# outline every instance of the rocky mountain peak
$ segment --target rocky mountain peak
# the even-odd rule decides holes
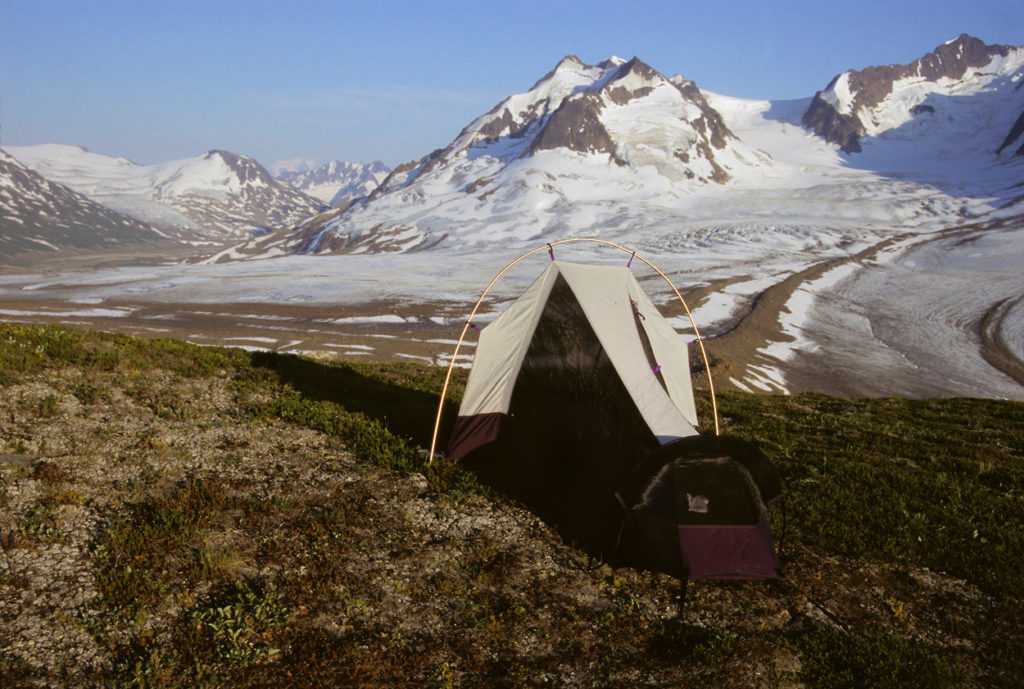
[[[848,153],[860,152],[862,136],[874,136],[903,123],[924,112],[934,112],[934,105],[923,104],[925,100],[934,94],[975,91],[1003,71],[1017,69],[1024,60],[1024,51],[1013,46],[985,44],[982,40],[966,34],[962,34],[907,65],[885,65],[847,71],[835,76],[825,89],[817,93],[803,117],[804,125]],[[1008,66],[996,63],[1016,54],[1021,58]],[[898,95],[912,87],[916,95]]]
[[[658,83],[668,81],[661,74],[634,56],[631,60],[620,65],[602,89],[609,99],[617,105],[624,105],[635,98],[644,96],[650,93]]]
[[[562,58],[552,70],[548,72],[535,82],[527,93],[531,93],[542,88],[546,85],[566,79],[574,80],[578,75],[586,72],[588,67],[578,56],[570,54]],[[613,57],[606,61],[608,65],[601,63],[598,67],[605,69],[618,64],[622,61]]]
[[[632,74],[644,79],[666,79],[662,74],[635,56],[628,61],[621,64],[614,78],[619,79]]]
[[[962,79],[968,69],[987,66],[995,57],[1006,57],[1015,47],[1006,45],[988,45],[982,40],[965,33],[937,48],[916,61],[912,65],[920,76],[933,81],[943,78]]]
[[[568,55],[561,59],[554,70],[573,68],[583,67],[584,65],[583,61],[578,57],[573,54],[572,55]]]
[[[562,148],[582,153],[599,153],[614,158],[615,144],[600,119],[601,100],[594,93],[582,93],[570,98],[566,98],[550,117],[522,155],[531,156],[541,151]]]
[[[589,85],[577,88],[563,100],[543,124],[522,156],[532,156],[541,151],[562,148],[581,153],[606,155],[618,165],[636,167],[652,164],[672,179],[699,178],[721,183],[729,179],[728,173],[714,161],[713,149],[723,149],[733,137],[720,114],[710,107],[694,83],[684,79],[672,81],[635,56],[626,62],[615,57],[600,64],[605,65]],[[635,140],[628,119],[638,123],[652,116],[649,107],[659,116],[670,114],[685,125],[685,131],[677,131],[659,141],[661,146],[674,139],[669,156],[658,159],[661,153],[651,153],[651,142]],[[685,167],[698,159],[702,159],[710,165],[709,174],[698,175]],[[633,107],[638,109],[632,117],[611,113],[608,109]],[[664,123],[651,122],[646,128],[659,127]]]
[[[214,162],[218,160],[237,175],[238,179],[242,184],[251,183],[276,185],[273,176],[259,163],[251,157],[219,149],[212,149],[202,156],[203,160]]]
[[[597,63],[597,67],[603,70],[607,70],[621,65],[627,61],[617,56],[611,56]]]
[[[595,65],[584,64],[577,56],[569,55],[524,93],[512,95],[464,128],[452,143],[417,161],[396,168],[368,199],[371,203],[380,196],[405,187],[458,159],[496,158],[504,164],[558,149],[581,154],[604,156],[616,166],[635,168],[651,166],[673,181],[691,180],[700,183],[723,183],[731,179],[726,167],[715,160],[715,153],[738,141],[693,82],[677,76],[671,80],[637,57],[626,60],[613,56]]]

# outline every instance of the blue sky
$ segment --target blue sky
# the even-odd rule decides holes
[[[809,97],[840,71],[877,64],[908,63],[964,31],[991,43],[1024,44],[1024,17],[1019,0],[856,1],[710,0],[560,2],[348,1],[178,0],[4,0],[0,8],[0,120],[3,145],[67,143],[147,164],[198,155],[215,147],[250,155],[266,165],[285,158],[380,160],[392,166],[417,158],[451,141],[465,125],[512,93],[525,91],[568,53],[592,64],[612,55],[638,57],[666,75],[681,73],[705,89],[737,97],[782,99]]]

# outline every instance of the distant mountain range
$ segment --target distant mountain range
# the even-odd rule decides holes
[[[728,224],[736,194],[768,199],[770,207],[754,214],[786,216],[794,199],[806,200],[830,184],[829,199],[852,181],[871,185],[881,176],[907,181],[928,178],[929,190],[915,189],[896,216],[914,218],[968,212],[963,200],[935,198],[935,187],[955,197],[1004,194],[1021,182],[1019,161],[1024,157],[1024,48],[990,45],[963,34],[912,63],[846,71],[804,101],[748,101],[705,92],[681,75],[667,77],[639,59],[610,58],[593,66],[569,55],[525,92],[512,95],[466,126],[449,145],[391,171],[381,164],[331,162],[316,168],[291,163],[274,177],[251,157],[216,150],[194,158],[147,167],[69,146],[8,147],[22,167],[5,157],[0,173],[0,189],[8,189],[0,229],[32,225],[42,241],[61,246],[47,236],[48,203],[30,204],[25,168],[78,193],[53,203],[77,204],[80,197],[118,212],[103,226],[115,228],[121,217],[135,218],[137,237],[169,236],[183,241],[233,247],[221,257],[266,257],[290,253],[411,251],[457,241],[461,246],[642,229],[668,242],[680,226],[704,216]],[[839,205],[830,200],[818,213],[831,222]],[[849,210],[849,223],[858,222],[856,205]],[[19,221],[6,216],[18,206]]]
[[[463,246],[640,228],[668,243],[674,228],[693,220],[695,198],[717,200],[715,208],[727,218],[735,210],[719,199],[724,190],[774,189],[781,196],[770,211],[785,217],[781,195],[808,197],[796,190],[832,185],[831,195],[839,195],[860,169],[859,182],[872,184],[880,173],[904,179],[942,175],[948,184],[988,184],[1004,189],[1011,171],[989,171],[1024,146],[1024,48],[988,45],[964,34],[911,64],[845,72],[810,99],[794,103],[734,99],[703,92],[682,76],[667,77],[641,61],[612,58],[591,66],[570,55],[526,92],[511,96],[468,125],[448,146],[394,170],[373,193],[341,213],[324,214],[294,230],[271,233],[236,249],[237,255],[270,256],[283,253],[409,251],[454,241]],[[953,198],[936,201],[929,186],[898,215],[936,215],[935,203],[956,204]],[[818,214],[828,221],[836,205],[829,197]],[[858,160],[864,146],[873,154]],[[896,214],[882,221],[897,222]]]
[[[260,229],[293,225],[318,212],[323,205],[319,200],[273,178],[266,169],[250,157],[217,150],[196,157],[154,165],[140,165],[126,159],[95,153],[76,146],[50,144],[30,147],[6,147],[8,153],[47,179],[60,183],[114,210],[142,221],[179,240],[192,243],[221,245],[246,239]]]
[[[276,178],[326,203],[332,207],[345,207],[354,200],[368,195],[375,190],[392,170],[383,163],[377,160],[371,163],[347,162],[334,160],[311,169],[283,170],[278,172]]]

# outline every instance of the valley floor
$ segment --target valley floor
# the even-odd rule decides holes
[[[1024,244],[1024,225],[1018,221],[995,227],[959,227],[927,234],[895,234],[844,257],[811,256],[786,268],[740,262],[709,280],[677,256],[659,257],[691,306],[713,362],[716,387],[787,393],[812,391],[844,396],[977,397],[1024,399],[1024,279],[1015,263],[1016,248]],[[512,254],[506,249],[488,257],[439,251],[401,255],[301,257],[205,266],[141,253],[106,259],[93,269],[89,257],[68,257],[0,274],[0,319],[16,322],[49,322],[144,336],[165,336],[198,343],[371,361],[411,360],[447,366],[477,295]],[[543,255],[495,290],[473,322],[483,325],[535,276],[530,270],[548,259]],[[680,306],[660,295],[667,313],[681,332],[693,332]],[[470,365],[476,334],[471,328],[457,358],[460,366]],[[655,296],[666,290],[663,281],[648,281],[647,287]]]

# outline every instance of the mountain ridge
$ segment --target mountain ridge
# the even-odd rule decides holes
[[[992,65],[998,58],[1010,59],[1019,67],[1024,64],[1024,49],[1006,45],[987,45],[981,40],[967,34],[962,34],[907,65],[872,66],[861,70],[848,70],[835,76],[824,90],[817,92],[803,119],[804,125],[829,142],[838,145],[845,153],[860,153],[863,137],[876,135],[891,127],[892,113],[881,113],[881,106],[894,95],[902,81],[907,87],[918,86],[921,93],[911,95],[914,102],[905,109],[912,116],[934,111],[934,107],[923,102],[929,94],[940,93],[939,82],[946,82],[951,92],[967,77],[974,78],[980,89],[990,81],[987,74],[977,74],[979,69]]]
[[[108,249],[125,245],[151,244],[168,240],[167,236],[149,225],[98,203],[64,185],[48,180],[0,148],[0,259],[28,252],[73,249]]]
[[[139,165],[125,158],[91,152],[82,147],[59,144],[43,144],[38,146],[7,147],[8,153],[49,180],[62,184],[114,210],[159,228],[170,237],[192,244],[220,244],[243,240],[262,227],[295,224],[319,211],[321,202],[274,179],[267,170],[251,157],[219,149],[209,151],[199,156],[151,165]]]

